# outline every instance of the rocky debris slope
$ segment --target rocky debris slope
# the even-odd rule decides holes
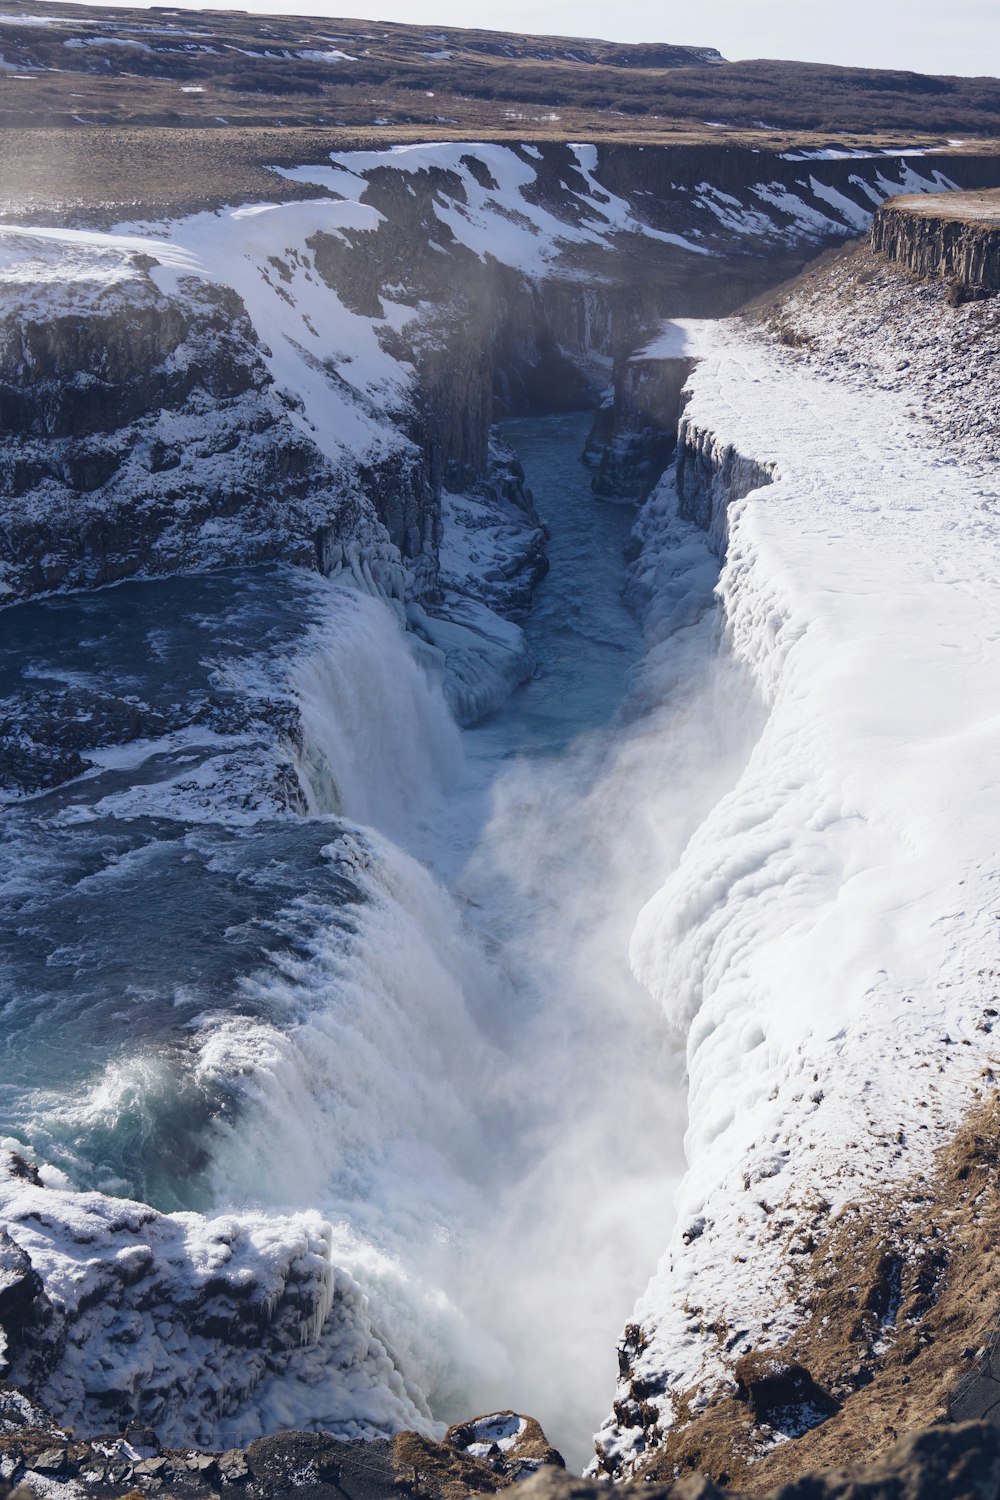
[[[810,1452],[832,1462],[849,1442],[874,1455],[908,1424],[943,1413],[967,1348],[973,1361],[997,1312],[992,1293],[956,1312],[947,1344],[926,1309],[945,1310],[938,1257],[927,1250],[925,1184],[962,1118],[993,1078],[996,990],[991,929],[995,799],[994,632],[1000,574],[994,477],[959,432],[974,371],[981,368],[992,401],[987,353],[974,339],[958,346],[935,428],[921,422],[907,391],[867,379],[857,322],[868,316],[866,279],[827,312],[821,351],[795,336],[796,287],[772,310],[774,327],[683,325],[695,367],[676,471],[663,480],[640,515],[635,573],[643,591],[681,575],[692,521],[706,529],[721,560],[722,637],[759,697],[763,727],[740,778],[692,838],[678,867],[642,913],[632,939],[632,967],[689,1042],[688,1167],[672,1242],[619,1347],[621,1380],[613,1414],[598,1438],[598,1463],[607,1473],[665,1477],[690,1465],[749,1485],[752,1475],[799,1473]],[[945,366],[955,317],[984,316],[987,303],[957,310],[916,296],[896,314]],[[897,1205],[921,1202],[923,1231],[898,1231],[884,1211],[887,1193]],[[941,1234],[946,1236],[962,1190],[941,1186]],[[990,1162],[972,1152],[962,1174],[992,1187]],[[939,1342],[943,1360],[919,1378],[906,1368]]]
[[[93,1440],[84,1440],[54,1424],[41,1407],[0,1383],[0,1499],[34,1500],[35,1496],[115,1500],[124,1496],[171,1496],[177,1500],[266,1499],[293,1491],[313,1500],[382,1500],[405,1494],[430,1500],[464,1500],[468,1496],[494,1493],[531,1476],[544,1467],[562,1467],[562,1457],[550,1446],[536,1421],[508,1411],[490,1413],[451,1427],[438,1441],[411,1430],[372,1440],[340,1440],[324,1432],[285,1432],[220,1452],[164,1446],[150,1427],[137,1423]]]
[[[838,1465],[848,1453],[867,1459],[882,1453],[898,1436],[932,1422],[992,1416],[999,1394],[994,1373],[998,1310],[991,1270],[991,1248],[1000,1211],[994,1142],[998,1111],[997,1096],[987,1093],[924,1178],[850,1204],[827,1225],[817,1210],[811,1226],[812,1243],[797,1248],[791,1294],[799,1308],[799,1328],[786,1344],[741,1356],[732,1366],[732,1382],[704,1401],[700,1392],[639,1470],[649,1481],[698,1472],[758,1493],[772,1485],[794,1480],[810,1469]]]
[[[750,1494],[764,1500],[946,1500],[994,1500],[1000,1492],[1000,1428],[984,1423],[969,1423],[956,1427],[938,1426],[918,1431],[899,1440],[878,1461],[842,1466],[842,1462],[817,1470],[807,1470],[795,1479],[771,1487],[754,1476],[730,1488],[724,1479],[720,1485],[701,1475],[689,1475],[672,1482],[622,1486],[622,1495],[642,1495],[645,1500],[740,1500]],[[607,1493],[605,1486],[548,1471],[530,1480],[523,1492],[526,1500],[598,1500]]]
[[[969,300],[1000,290],[1000,192],[931,195],[925,199],[907,196],[881,208],[874,218],[871,236],[872,247],[919,275],[947,278],[953,282],[952,295],[956,301]]]
[[[1000,451],[1000,384],[996,377],[996,353],[1000,340],[1000,296],[955,305],[946,282],[935,274],[926,278],[905,270],[865,244],[823,257],[777,298],[762,299],[752,316],[803,370],[860,391],[874,387],[900,396],[918,427],[919,440],[939,449],[941,464],[959,461],[969,470],[986,478],[993,476]]]

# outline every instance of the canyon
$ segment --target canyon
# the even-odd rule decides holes
[[[98,198],[24,195],[0,223],[0,789],[5,803],[4,1080],[0,1094],[0,1478],[45,1493],[391,1492],[586,1491],[559,1464],[680,1494],[777,1493],[805,1471],[874,1460],[842,1485],[965,1483],[996,1467],[989,1424],[894,1443],[912,1429],[993,1411],[993,1024],[997,1010],[991,919],[996,583],[996,203],[1000,172],[992,150],[789,141],[581,142],[537,138],[285,142],[226,197],[187,173],[164,200],[161,177]],[[15,64],[41,74],[45,48]]]

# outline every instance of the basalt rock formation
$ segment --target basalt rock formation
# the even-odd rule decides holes
[[[953,301],[973,300],[1000,290],[1000,192],[987,192],[900,197],[882,206],[874,218],[871,234],[871,247],[920,276],[950,279],[953,285]]]
[[[219,1496],[263,1500],[293,1492],[317,1500],[387,1500],[394,1496],[422,1497],[426,1500],[463,1500],[472,1496],[494,1494],[549,1467],[562,1469],[563,1461],[535,1420],[508,1410],[490,1413],[450,1427],[439,1442],[412,1431],[366,1441],[341,1441],[324,1432],[284,1432],[220,1452],[162,1446],[152,1428],[139,1422],[90,1442],[54,1424],[46,1412],[0,1382],[0,1496],[0,1500],[33,1500],[37,1493],[51,1494],[56,1487],[97,1500],[165,1496],[181,1500],[219,1500]]]
[[[612,403],[599,411],[584,454],[598,468],[592,484],[595,494],[608,498],[644,501],[674,454],[683,389],[692,365],[686,360],[645,359],[641,352],[628,359],[616,374]]]
[[[596,429],[591,445],[599,493],[642,498],[671,454],[681,370],[663,371],[631,358],[651,326],[664,316],[716,317],[795,271],[818,245],[857,232],[886,191],[918,179],[906,161],[815,161],[734,149],[422,145],[414,157],[363,151],[315,168],[284,169],[275,186],[345,195],[345,212],[289,202],[274,209],[257,249],[233,231],[232,256],[220,255],[202,221],[176,220],[169,245],[150,233],[90,242],[91,268],[80,274],[80,245],[9,230],[14,255],[0,328],[0,525],[3,597],[108,583],[129,576],[281,558],[333,571],[364,556],[378,587],[395,598],[437,598],[441,490],[465,491],[490,478],[490,423],[499,416],[591,406],[618,370],[610,427]],[[985,158],[920,158],[923,186],[979,185],[992,169]],[[47,259],[55,242],[75,291],[67,298]]]

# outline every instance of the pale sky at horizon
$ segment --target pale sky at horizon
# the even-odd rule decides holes
[[[463,0],[244,0],[238,5],[215,4],[216,9],[234,8],[262,13],[356,18],[631,41],[654,41],[715,46],[729,59],[768,57],[872,67],[910,69],[926,73],[1000,76],[1000,0],[957,0],[946,6],[931,0],[840,0],[831,8],[803,0],[701,0],[697,7],[628,0],[610,6],[602,0],[496,0],[473,8]],[[202,9],[197,0],[173,0],[178,8]]]

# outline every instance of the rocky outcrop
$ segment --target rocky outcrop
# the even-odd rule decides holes
[[[431,1430],[429,1414],[370,1321],[361,1288],[331,1261],[332,1230],[316,1214],[301,1214],[285,1220],[164,1215],[143,1204],[96,1194],[68,1194],[23,1179],[4,1162],[0,1188],[9,1235],[2,1247],[8,1283],[4,1324],[9,1380],[84,1431],[121,1430],[136,1421],[155,1427],[164,1441],[210,1443],[222,1424],[234,1436],[252,1437],[262,1431],[261,1408],[273,1383],[316,1387],[316,1426],[329,1425],[342,1438],[370,1437],[415,1424]],[[379,1386],[381,1410],[368,1424],[354,1417],[340,1430],[335,1426],[338,1387],[361,1382]],[[53,1253],[73,1272],[56,1293],[40,1290]]]
[[[428,1500],[463,1500],[470,1496],[496,1493],[548,1467],[563,1468],[563,1458],[549,1445],[537,1421],[510,1411],[494,1412],[451,1427],[439,1441],[409,1430],[390,1437],[344,1442],[325,1432],[287,1431],[219,1452],[162,1445],[151,1426],[135,1423],[92,1442],[56,1426],[45,1411],[9,1388],[0,1386],[0,1500],[34,1500],[36,1493],[51,1495],[57,1486],[76,1496],[91,1495],[97,1500],[168,1494],[182,1500],[219,1500],[223,1496],[262,1500],[304,1490],[311,1500],[378,1500],[401,1495],[421,1496]]]
[[[141,256],[111,287],[68,306],[57,289],[30,286],[11,298],[0,328],[0,546],[0,591],[8,600],[60,588],[92,587],[142,573],[162,573],[280,558],[314,566],[320,540],[326,549],[367,531],[374,549],[380,522],[399,555],[417,561],[429,539],[434,498],[420,453],[403,451],[363,469],[333,464],[293,419],[294,397],[276,388],[244,306],[231,289],[191,278],[173,295],[160,292]]]
[[[602,497],[644,501],[672,458],[675,449],[683,388],[692,369],[691,361],[680,359],[648,359],[639,354],[626,361],[616,374],[612,403],[600,409],[585,449],[585,458],[598,467],[593,482],[594,492]]]
[[[732,445],[719,442],[716,436],[689,419],[682,417],[677,440],[676,482],[679,499],[678,512],[682,520],[690,521],[710,534],[714,549],[720,557],[724,555],[727,538],[727,508],[754,490],[773,481],[773,468],[738,452]]]
[[[949,279],[954,284],[956,301],[970,300],[1000,290],[1000,192],[965,192],[942,195],[901,196],[883,205],[876,214],[871,229],[871,247],[920,276]]]

